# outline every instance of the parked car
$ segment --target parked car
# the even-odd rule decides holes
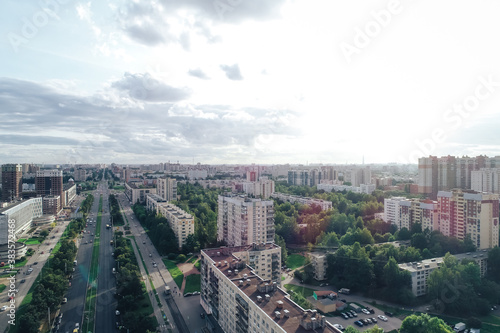
[[[359,321],[356,321],[353,323],[360,327],[364,326],[362,322],[358,320]]]
[[[384,311],[384,314],[390,317],[394,316],[395,315],[391,312],[386,311],[385,313]]]
[[[388,318],[382,315],[378,315],[378,318],[383,321],[386,322],[388,321]]]

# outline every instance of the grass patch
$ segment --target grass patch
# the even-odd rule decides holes
[[[196,291],[201,292],[201,275],[197,274],[191,274],[186,277],[186,283],[184,291],[184,293],[190,293]]]
[[[26,264],[28,260],[26,258],[25,260],[17,262],[14,265],[14,267],[22,267]]]
[[[184,276],[183,274],[177,266],[175,262],[167,259],[163,259],[163,261],[165,265],[169,271],[172,277],[177,285],[179,289],[181,288]]]
[[[4,291],[2,290],[5,290],[6,286],[7,285],[1,284],[0,285],[0,293]]]
[[[16,241],[23,243],[21,242],[24,242],[28,239],[24,238],[21,238]]]
[[[296,293],[300,294],[304,297],[308,297],[313,295],[314,290],[312,289],[301,286],[299,286],[291,284],[285,284],[284,287],[288,290],[292,290]]]
[[[293,270],[304,265],[306,259],[304,256],[296,254],[291,254],[293,255],[289,255],[286,263],[287,267]]]
[[[198,260],[194,265],[195,268],[200,272],[201,272],[201,260]]]
[[[191,257],[185,262],[190,263],[194,264],[198,259],[197,257],[193,256]]]
[[[40,242],[38,238],[32,238],[25,241],[26,246],[27,245],[35,245],[40,244]]]

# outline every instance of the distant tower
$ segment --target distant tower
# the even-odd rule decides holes
[[[15,199],[20,198],[22,190],[22,166],[19,164],[3,164],[1,170],[2,168],[2,201],[9,202]]]

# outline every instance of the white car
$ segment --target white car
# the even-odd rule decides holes
[[[381,320],[385,322],[388,321],[388,318],[382,315],[378,315],[378,318]]]
[[[116,310],[115,313],[115,315],[119,316],[120,315],[120,311],[118,310]]]
[[[0,311],[5,311],[8,307],[4,305],[4,306],[1,307]]]

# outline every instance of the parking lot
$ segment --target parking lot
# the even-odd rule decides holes
[[[373,313],[356,312],[356,316],[353,315],[348,317],[346,320],[343,316],[335,317],[330,317],[326,319],[332,324],[341,324],[344,328],[348,326],[352,326],[361,331],[364,331],[376,325],[381,328],[383,328],[385,332],[388,332],[400,328],[402,322],[399,318],[393,317],[386,315],[382,311],[362,302],[355,302],[372,309]],[[355,322],[360,321],[364,321],[369,318],[372,319],[374,318],[376,322],[369,323],[362,326],[355,324]],[[352,312],[354,311],[344,310],[340,312],[344,313]]]

